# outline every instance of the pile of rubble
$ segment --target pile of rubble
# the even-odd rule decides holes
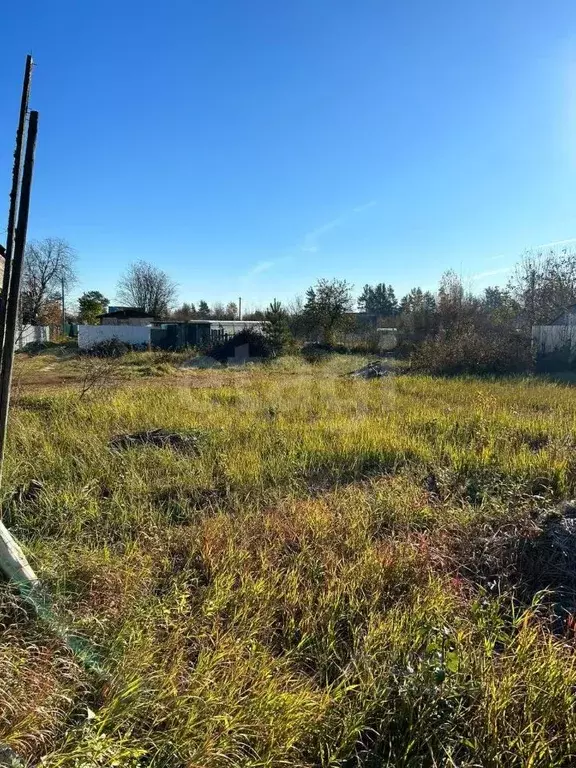
[[[349,377],[368,380],[382,377],[390,375],[390,369],[386,367],[382,361],[374,361],[361,368],[347,374]]]

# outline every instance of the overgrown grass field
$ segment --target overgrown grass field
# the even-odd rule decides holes
[[[365,382],[340,376],[363,360],[337,357],[315,366],[288,359],[242,371],[194,371],[183,381],[141,381],[79,395],[72,378],[58,389],[18,392],[12,413],[3,505],[4,521],[22,542],[51,599],[54,622],[37,617],[11,589],[2,586],[0,606],[0,737],[31,766],[158,768],[343,768],[387,766],[573,766],[576,762],[574,624],[569,614],[555,621],[549,598],[529,587],[535,580],[521,571],[517,544],[536,536],[536,513],[576,494],[576,398],[571,387],[535,380],[438,379],[404,375]],[[111,436],[155,427],[198,431],[198,453],[151,447],[110,450]],[[74,654],[75,637],[88,642],[88,659]],[[70,644],[55,626],[67,627]]]

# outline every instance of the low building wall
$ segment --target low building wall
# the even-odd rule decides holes
[[[114,339],[127,344],[137,346],[148,346],[150,343],[150,338],[151,330],[150,326],[112,325],[78,325],[78,345],[80,349],[88,349],[100,343]]]
[[[395,349],[398,343],[398,336],[396,328],[377,328],[378,340],[378,347],[380,352],[384,353]]]

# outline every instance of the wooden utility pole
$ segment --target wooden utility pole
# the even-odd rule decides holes
[[[62,275],[61,282],[61,296],[62,318],[62,334],[64,337],[65,333],[66,318],[65,311],[65,279]]]
[[[27,55],[22,90],[13,166],[8,219],[2,288],[2,293],[0,303],[0,358],[5,336],[7,303],[15,241],[16,223],[20,193],[20,186],[24,145],[24,138],[28,108],[33,61],[32,56]]]
[[[33,111],[30,113],[23,170],[21,191],[9,290],[6,303],[7,307],[5,333],[0,372],[0,488],[2,479],[2,474],[11,386],[14,349],[18,321],[19,299],[20,287],[26,240],[35,149],[38,125],[38,112]]]
[[[3,463],[5,449],[15,342],[18,314],[19,294],[27,231],[35,149],[38,125],[38,112],[32,111],[29,118],[28,131],[22,176],[17,222],[10,279],[9,290],[4,302],[6,307],[5,320],[5,331],[0,374],[0,486],[1,486]],[[19,584],[33,585],[37,582],[37,578],[16,541],[0,520],[0,567],[9,579]]]

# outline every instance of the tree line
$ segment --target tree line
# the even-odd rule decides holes
[[[76,265],[77,254],[70,244],[62,238],[47,238],[43,240],[29,242],[26,251],[20,298],[20,307],[23,323],[34,325],[59,325],[62,319],[62,297],[66,298],[78,282]],[[144,261],[132,263],[117,283],[116,298],[118,304],[141,309],[156,318],[182,320],[219,318],[232,320],[238,316],[238,306],[234,301],[224,305],[218,301],[210,307],[206,301],[200,300],[197,305],[185,302],[175,309],[178,286],[165,271]],[[77,301],[77,311],[67,310],[66,317],[68,321],[92,324],[98,323],[98,316],[106,312],[110,300],[99,290],[91,290],[83,293]],[[263,319],[264,312],[259,312],[256,319]]]
[[[442,344],[446,345],[456,338],[496,340],[501,344],[513,337],[527,339],[532,325],[549,324],[570,305],[576,303],[576,252],[572,247],[535,252],[526,252],[515,266],[506,285],[486,287],[479,295],[468,289],[455,271],[445,272],[435,292],[416,286],[398,299],[394,287],[384,282],[364,286],[359,295],[355,295],[351,284],[342,279],[320,279],[307,290],[304,298],[297,298],[285,305],[275,301],[266,309],[244,314],[245,319],[265,320],[276,327],[275,333],[280,338],[317,340],[330,345],[340,335],[352,332],[362,317],[375,316],[380,324],[397,327],[401,341],[401,348],[408,354]],[[62,310],[62,295],[67,296],[77,283],[76,252],[64,239],[47,238],[41,241],[32,241],[27,247],[21,290],[21,313],[25,324],[60,324]],[[164,270],[143,261],[138,261],[130,266],[118,281],[116,296],[118,303],[140,308],[160,319],[188,320],[199,319],[234,319],[239,315],[236,302],[209,304],[204,300],[176,305],[178,286]],[[67,319],[95,324],[108,305],[108,298],[95,289],[80,295],[77,312],[67,314]]]

